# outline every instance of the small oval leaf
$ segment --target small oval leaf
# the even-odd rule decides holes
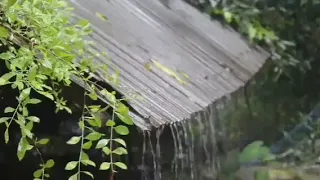
[[[95,167],[96,167],[96,164],[92,161],[89,159],[85,159],[87,160],[81,160],[81,163],[85,165],[89,165]]]
[[[124,146],[125,147],[126,147],[126,143],[123,139],[117,138],[113,140],[120,144]]]
[[[50,159],[46,162],[45,167],[48,168],[52,168],[53,167],[55,163],[54,160]]]
[[[93,132],[89,134],[84,138],[90,140],[91,141],[95,141],[100,139],[102,135],[102,134],[97,132]]]
[[[109,147],[105,147],[101,150],[107,155],[109,155],[111,151],[110,151]]]
[[[46,144],[49,142],[49,139],[45,138],[43,139],[42,139],[38,141],[37,140],[37,144],[45,145]]]
[[[43,170],[41,169],[36,170],[33,174],[33,176],[36,178],[42,177],[41,176],[43,172]]]
[[[117,133],[117,134],[122,135],[128,135],[129,134],[129,130],[126,126],[120,125],[118,126],[117,126],[114,128]]]
[[[69,161],[65,167],[65,170],[72,170],[77,167],[78,163],[77,161],[70,161],[70,163]]]
[[[127,170],[127,166],[123,163],[121,162],[118,162],[114,163],[116,166],[124,170]]]
[[[110,165],[112,165],[108,162],[103,162],[100,166],[99,170],[106,170],[110,169]]]
[[[6,107],[4,111],[6,113],[10,113],[15,111],[15,109],[11,107]]]
[[[67,144],[73,145],[78,143],[80,141],[81,137],[73,136],[75,137],[73,137],[67,141]]]
[[[28,120],[38,123],[40,122],[40,119],[38,117],[34,116],[31,116],[27,117]]]
[[[94,179],[94,178],[93,174],[87,171],[83,171],[81,172],[89,176],[93,179]]]
[[[92,145],[92,141],[87,141],[89,142],[84,143],[82,147],[84,149],[90,149]]]
[[[109,143],[109,139],[103,139],[99,140],[96,146],[96,149],[99,149],[104,147]]]
[[[128,154],[127,150],[126,149],[122,147],[119,147],[115,149],[112,151],[113,153],[119,155]]]
[[[77,180],[78,173],[74,174],[67,179],[69,180]]]
[[[113,120],[109,120],[106,122],[106,126],[111,127],[115,126],[115,122]]]
[[[1,117],[0,120],[0,124],[5,122],[9,120],[11,118],[7,117]]]
[[[41,103],[41,100],[37,99],[30,99],[28,102],[28,104],[37,104]]]

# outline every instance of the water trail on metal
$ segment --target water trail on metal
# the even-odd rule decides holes
[[[154,180],[159,180],[158,176],[157,178],[157,172],[156,174],[157,170],[157,166],[155,154],[151,138],[151,134],[150,131],[147,131],[149,140],[150,149],[152,156],[153,161],[154,175]]]
[[[184,143],[185,155],[185,159],[187,166],[190,162],[189,155],[190,151],[189,153],[190,149],[190,145],[188,136],[188,132],[186,127],[186,123],[185,122],[181,122],[180,125],[182,128],[182,133],[184,140],[183,138]]]
[[[198,113],[198,114],[195,118],[199,125],[201,134],[200,136],[201,136],[200,140],[202,141],[201,144],[202,142],[204,152],[205,154],[205,160],[208,160],[210,157],[208,150],[207,143],[207,138],[206,129],[203,127],[205,127],[203,122],[202,121],[203,117],[202,119],[201,113]]]
[[[156,159],[157,165],[157,169],[155,173],[156,173],[158,178],[161,179],[162,179],[161,168],[161,154],[160,141],[160,137],[163,131],[164,127],[165,126],[161,126],[158,130],[157,128],[156,135],[156,149],[157,161]]]
[[[191,179],[194,180],[195,176],[195,170],[194,165],[195,161],[194,156],[194,135],[192,127],[192,122],[190,121],[188,121],[187,124],[191,139],[190,142],[189,151],[190,171]]]
[[[143,131],[143,142],[142,153],[141,168],[142,173],[141,180],[147,180],[147,178],[145,168],[146,165],[145,164],[146,148],[147,140],[146,135],[146,131]]]
[[[179,177],[178,176],[178,163],[177,163],[178,161],[177,160],[179,151],[178,153],[177,140],[174,130],[175,132],[174,127],[174,125],[172,124],[170,124],[170,129],[172,134],[174,146],[174,158],[172,162],[171,168],[171,172],[175,172],[175,178]]]
[[[209,137],[210,138],[209,141],[210,141],[212,146],[211,155],[210,170],[210,172],[215,173],[217,173],[218,169],[218,167],[217,167],[219,163],[218,161],[217,150],[217,142],[216,135],[215,126],[214,122],[216,122],[219,120],[215,117],[217,116],[217,111],[215,111],[215,106],[209,106],[208,111],[207,109],[205,117],[207,120],[207,122],[210,128],[208,129],[210,130]]]
[[[180,161],[181,165],[180,169],[181,167],[181,172],[183,171],[184,167],[184,155],[182,146],[182,142],[180,136],[180,132],[178,128],[177,123],[174,123],[174,127],[177,133],[176,135],[177,139],[177,143],[179,152],[178,153],[178,158]]]

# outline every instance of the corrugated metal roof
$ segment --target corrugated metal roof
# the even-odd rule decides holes
[[[137,113],[132,113],[134,120],[138,126],[145,129],[151,126],[157,127],[164,124],[188,119],[190,115],[203,109],[214,101],[236,90],[247,82],[263,65],[269,55],[265,52],[257,48],[251,48],[239,34],[210,19],[189,5],[180,0],[171,1],[170,10],[156,0],[70,0],[76,9],[75,14],[81,18],[87,19],[91,22],[94,32],[90,39],[96,42],[95,48],[101,51],[106,51],[112,60],[113,68],[121,71],[121,86],[115,88],[126,96],[136,92],[143,98],[134,98],[128,102]],[[145,66],[153,60],[176,72],[182,72],[188,76],[188,84],[182,84],[163,70],[153,67],[150,71]],[[100,64],[107,64],[111,61],[102,57],[94,60]],[[98,11],[109,19],[107,23],[101,20],[96,14]]]

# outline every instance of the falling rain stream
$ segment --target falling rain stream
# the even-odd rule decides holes
[[[207,108],[207,110],[194,114],[190,120],[186,120],[182,122],[175,123],[165,126],[160,127],[154,131],[144,133],[143,151],[142,155],[147,157],[143,157],[142,161],[148,160],[153,162],[146,163],[149,168],[149,176],[145,176],[145,180],[194,180],[214,180],[217,174],[219,166],[219,162],[216,132],[217,134],[216,120],[219,119],[216,108],[212,106]]]

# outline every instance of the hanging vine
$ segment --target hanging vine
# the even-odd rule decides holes
[[[0,54],[0,59],[5,62],[8,72],[0,77],[0,86],[9,86],[14,90],[18,90],[20,94],[16,98],[17,105],[13,107],[7,107],[3,110],[6,116],[0,118],[0,123],[6,126],[4,134],[6,144],[10,142],[9,131],[10,126],[15,123],[20,127],[22,135],[17,148],[17,156],[21,162],[28,151],[35,149],[40,157],[40,168],[34,172],[34,179],[39,180],[47,179],[51,176],[46,171],[54,166],[54,158],[44,161],[41,157],[41,152],[37,149],[37,145],[46,145],[50,139],[38,139],[33,132],[33,124],[43,122],[39,117],[29,115],[28,107],[32,105],[41,106],[41,100],[31,96],[33,91],[53,101],[56,105],[57,111],[66,111],[72,113],[61,93],[61,84],[69,87],[72,83],[71,77],[80,79],[88,91],[84,94],[85,98],[81,117],[78,123],[81,130],[81,136],[74,136],[65,143],[72,145],[79,145],[79,159],[66,163],[65,170],[74,172],[70,180],[80,179],[82,173],[94,178],[92,173],[82,170],[82,166],[92,166],[104,170],[110,170],[112,175],[119,169],[127,169],[126,164],[114,160],[114,156],[128,154],[125,141],[115,135],[129,135],[128,127],[120,124],[133,125],[129,112],[122,99],[117,99],[114,92],[110,92],[94,83],[92,79],[92,73],[105,68],[92,64],[94,57],[104,55],[91,49],[92,42],[83,39],[92,33],[89,21],[85,20],[80,20],[75,24],[71,22],[73,9],[63,0],[5,0],[0,2],[0,45],[7,49]],[[99,149],[109,157],[110,161],[97,165],[92,161],[87,152],[91,149]],[[89,105],[86,101],[87,97],[96,102],[99,96],[106,98],[109,103],[105,108],[100,105]],[[106,121],[100,119],[100,114],[105,112],[112,107],[112,118]],[[110,127],[110,135],[98,131],[100,127]],[[106,78],[114,77],[116,76],[105,73]],[[97,146],[92,146],[95,141]]]

